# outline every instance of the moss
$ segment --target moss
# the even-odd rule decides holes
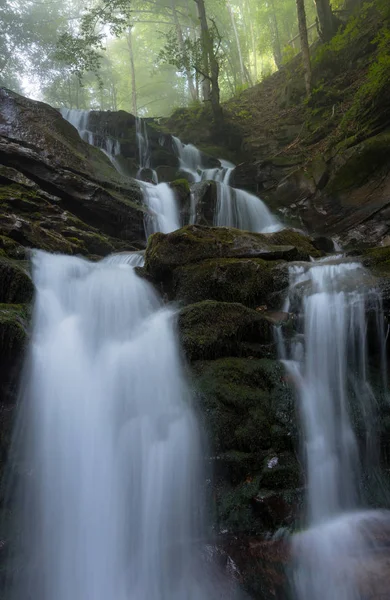
[[[158,279],[162,278],[177,267],[211,258],[246,258],[250,257],[271,260],[283,259],[290,260],[308,260],[310,256],[321,256],[320,252],[314,248],[309,238],[297,232],[286,230],[273,234],[252,233],[232,228],[215,228],[190,225],[169,234],[156,233],[149,238],[145,256],[145,267],[150,274]]]
[[[217,360],[196,362],[193,366],[195,377],[194,384],[197,390],[204,421],[214,448],[218,452],[244,452],[256,455],[277,445],[288,447],[292,441],[294,407],[292,399],[292,393],[285,380],[283,367],[278,361],[266,359],[249,359],[229,357]],[[272,436],[272,426],[278,424],[283,432],[278,439]],[[251,425],[255,418],[256,428]],[[257,467],[262,470],[262,463]]]
[[[263,305],[269,306],[279,303],[278,293],[288,285],[288,278],[287,269],[282,263],[275,261],[267,261],[260,259],[226,259],[211,259],[177,268],[173,273],[172,290],[173,297],[186,303],[193,303],[205,300],[214,300],[226,302],[238,302],[253,308]]]
[[[30,277],[23,266],[22,266],[16,261],[4,257],[0,257],[0,303],[26,303],[31,301],[34,291],[34,287]]]
[[[178,179],[171,182],[170,181],[170,186],[178,190],[183,194],[188,195],[190,192],[190,185],[187,179]]]
[[[238,303],[228,303],[209,301],[204,301],[185,307],[179,314],[179,327],[182,344],[188,359],[193,360],[248,354],[244,343],[253,343],[248,353],[258,352],[266,355],[274,353],[273,342],[273,322],[261,314]]]
[[[353,188],[361,186],[370,178],[384,167],[388,170],[390,145],[390,132],[386,132],[378,135],[363,142],[353,148],[346,155],[345,163],[337,170],[326,188],[329,193],[346,191]]]
[[[382,247],[370,248],[362,251],[362,255],[364,264],[369,267],[375,272],[379,274],[384,273],[390,273],[390,247],[388,246]]]
[[[27,341],[27,329],[29,318],[29,310],[28,306],[21,304],[0,304],[0,356],[3,360],[12,358],[14,360],[24,348]]]

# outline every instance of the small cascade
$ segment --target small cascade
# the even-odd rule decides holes
[[[387,387],[383,312],[380,294],[371,286],[371,278],[360,263],[338,257],[290,267],[290,293],[284,310],[298,314],[298,333],[289,345],[279,334],[280,351],[291,380],[295,383],[299,398],[299,409],[303,432],[307,479],[307,530],[293,537],[293,548],[295,560],[294,587],[299,600],[360,600],[359,579],[371,552],[375,552],[376,536],[380,530],[390,532],[389,516],[385,512],[364,510],[364,500],[359,493],[360,469],[360,455],[351,415],[352,405],[354,418],[366,432],[367,449],[373,445],[377,402],[370,380],[368,357],[368,331],[374,327],[382,375],[382,391]]]
[[[142,182],[142,186],[144,193],[144,200],[147,207],[147,213],[145,219],[145,231],[147,237],[153,233],[158,232],[169,233],[181,227],[180,216],[175,193],[169,185],[165,183],[161,183],[157,185]]]
[[[141,117],[136,117],[136,136],[138,149],[139,159],[139,169],[137,174],[137,178],[141,178],[142,170],[145,169],[150,169],[152,176],[153,183],[158,184],[158,177],[156,171],[151,168],[151,157],[150,146],[147,128],[146,121],[140,118]]]
[[[20,416],[15,441],[18,471],[22,479],[19,489],[19,501],[13,509],[18,540],[17,556],[23,557],[21,566],[11,573],[9,598],[38,598],[42,600],[184,600],[233,598],[234,588],[224,577],[220,578],[208,558],[203,515],[204,456],[199,429],[181,363],[172,310],[164,307],[150,284],[135,274],[125,255],[118,255],[96,264],[76,257],[48,254],[38,250],[33,256],[33,277],[37,292],[33,316],[33,327]]]
[[[255,232],[273,232],[281,229],[282,225],[259,198],[245,191],[232,188],[229,183],[234,164],[219,158],[220,168],[202,168],[202,152],[192,144],[183,144],[179,138],[172,136],[174,149],[180,161],[180,167],[183,172],[188,174],[193,182],[212,180],[216,182],[217,200],[213,223],[214,226],[234,227]],[[151,152],[146,121],[140,118],[136,118],[136,137],[139,159],[138,177],[140,181],[147,210],[145,221],[145,230],[147,236],[158,231],[168,233],[182,226],[178,204],[173,191],[166,183],[158,184],[157,173],[151,167]],[[61,114],[77,128],[82,139],[101,148],[107,155],[117,170],[123,174],[117,159],[120,152],[120,142],[109,137],[95,134],[88,129],[89,111],[62,109]],[[195,194],[191,194],[189,224],[196,224],[197,200]],[[145,169],[150,170],[152,182],[141,180]]]
[[[70,109],[61,108],[61,115],[71,124],[76,128],[81,138],[88,143],[101,149],[110,160],[118,171],[121,172],[117,162],[117,157],[120,153],[121,150],[119,141],[111,137],[93,133],[88,127],[89,121],[90,111],[86,110]]]
[[[214,226],[236,227],[236,228],[250,231],[266,233],[278,231],[282,228],[281,224],[272,214],[264,203],[257,197],[243,190],[236,189],[231,187],[225,183],[217,181],[217,204],[214,219]]]
[[[188,173],[194,182],[200,182],[202,177],[201,173],[202,167],[202,156],[200,150],[191,144],[183,144],[179,138],[172,136],[172,138],[175,150],[180,161],[180,167],[183,172]]]
[[[141,266],[140,267],[144,266],[145,259],[144,255],[144,251],[136,251],[132,252],[124,252],[110,255],[101,262],[107,263],[113,265],[123,265],[135,267]]]
[[[194,182],[205,181],[215,181],[217,189],[217,204],[214,216],[213,225],[218,226],[233,227],[254,232],[274,232],[282,229],[282,225],[277,218],[273,216],[265,204],[257,197],[243,190],[232,188],[229,184],[231,175],[236,165],[219,158],[221,167],[202,169],[202,153],[192,144],[184,145],[179,138],[173,137],[174,147],[180,159],[181,170],[191,176]],[[191,197],[190,217],[189,221],[191,225],[196,222],[197,200],[193,193]]]

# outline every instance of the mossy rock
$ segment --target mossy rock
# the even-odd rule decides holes
[[[288,286],[288,273],[287,264],[279,262],[253,258],[242,259],[228,258],[211,259],[177,268],[173,273],[171,293],[173,298],[187,303],[193,303],[205,300],[215,300],[223,302],[238,302],[250,307],[255,308],[264,305],[268,307],[280,306],[280,292]]]
[[[0,357],[7,358],[11,355],[19,354],[24,349],[27,339],[27,331],[29,319],[29,310],[27,306],[22,304],[10,304],[2,303],[0,306]]]
[[[146,251],[145,260],[145,267],[149,273],[159,281],[178,267],[211,258],[261,258],[267,260],[309,260],[310,256],[317,257],[322,255],[312,244],[309,238],[295,231],[285,230],[271,234],[253,233],[232,228],[221,227],[217,228],[190,225],[169,234],[157,233],[150,237]]]
[[[248,453],[262,458],[257,465],[259,472],[263,470],[264,451],[283,451],[290,449],[296,437],[296,429],[293,393],[286,379],[283,365],[277,360],[227,357],[212,361],[198,361],[193,364],[194,382],[202,417],[213,447],[216,452],[239,452]]]
[[[0,235],[0,240],[1,256],[7,256],[8,258],[19,259],[24,259],[26,255],[26,251],[24,247],[10,238],[4,235]]]
[[[390,273],[390,246],[384,246],[382,247],[370,248],[362,251],[363,264],[368,267],[372,269],[374,273],[381,274],[385,274]]]
[[[348,150],[341,155],[339,159],[334,161],[336,166],[333,174],[326,188],[327,192],[332,193],[343,192],[361,186],[384,168],[388,171],[390,163],[390,132],[385,132],[370,138]],[[336,167],[338,161],[340,166]]]
[[[0,303],[27,303],[31,301],[34,293],[34,287],[31,278],[22,265],[16,261],[4,257],[0,257]]]
[[[274,355],[273,321],[257,312],[238,303],[227,303],[211,301],[204,301],[185,307],[180,313],[178,323],[182,344],[187,357],[190,361],[202,359],[217,358],[224,356],[238,356],[256,353],[265,356]],[[249,351],[245,344],[251,344]]]

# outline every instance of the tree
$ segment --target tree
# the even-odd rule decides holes
[[[311,92],[311,65],[308,38],[306,16],[304,0],[296,0],[297,8],[298,19],[298,23],[301,47],[302,55],[302,59],[304,70],[305,84],[306,88],[307,96],[310,96]]]
[[[194,0],[197,5],[201,31],[203,66],[204,71],[202,74],[206,83],[207,81],[211,84],[210,99],[214,117],[216,124],[220,124],[222,119],[222,109],[220,103],[219,72],[220,67],[217,59],[212,38],[208,24],[204,0]],[[214,32],[220,40],[218,30],[214,21]]]
[[[330,0],[315,0],[317,10],[319,25],[321,39],[326,42],[330,40],[336,33],[338,28],[339,22],[333,12],[330,4]]]

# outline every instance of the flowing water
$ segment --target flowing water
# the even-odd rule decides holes
[[[225,579],[220,579],[202,555],[205,548],[202,489],[205,481],[202,465],[204,460],[199,429],[182,369],[175,329],[175,316],[171,309],[163,307],[151,285],[136,275],[125,254],[98,263],[39,251],[33,255],[33,276],[37,291],[33,319],[33,330],[20,419],[23,426],[16,442],[22,453],[19,457],[23,478],[15,519],[20,533],[18,553],[24,557],[22,568],[16,572],[12,597],[16,599],[74,600],[215,600],[222,597],[231,598],[234,591]]]
[[[298,331],[289,348],[282,344],[280,352],[282,358],[290,357],[285,363],[290,377],[297,387],[304,442],[307,480],[307,498],[306,531],[293,537],[293,546],[295,557],[294,585],[299,600],[360,600],[359,580],[379,529],[389,528],[388,515],[382,512],[362,510],[364,500],[359,493],[360,467],[359,448],[353,425],[353,415],[360,415],[360,424],[374,443],[376,410],[377,402],[370,382],[367,343],[367,333],[370,327],[376,328],[376,340],[382,376],[382,390],[386,389],[385,341],[383,315],[380,295],[372,286],[369,275],[359,263],[338,259],[290,266],[290,292],[285,310],[298,314]],[[370,312],[373,325],[368,322]]]
[[[220,167],[210,168],[203,168],[203,159],[201,151],[192,144],[183,144],[179,138],[172,136],[173,147],[180,161],[180,170],[185,173],[192,182],[211,180],[216,182],[217,200],[214,216],[213,226],[221,226],[234,227],[255,232],[273,232],[281,229],[282,225],[259,198],[245,191],[233,188],[228,184],[235,165],[219,158]],[[145,221],[145,231],[147,236],[158,231],[169,233],[182,226],[179,208],[174,191],[166,183],[158,184],[157,172],[152,168],[151,151],[146,120],[136,118],[136,140],[139,158],[139,166],[137,177],[141,180],[146,170],[150,171],[151,182],[140,181],[147,210]],[[83,140],[102,149],[121,174],[121,169],[117,159],[120,152],[120,143],[107,136],[96,136],[88,129],[89,111],[62,109],[61,113],[78,131]],[[195,224],[197,216],[197,197],[192,193],[188,224]]]

